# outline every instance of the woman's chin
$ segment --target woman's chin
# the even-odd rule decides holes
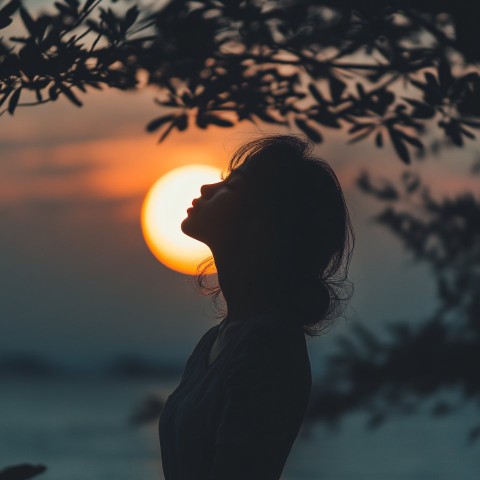
[[[190,213],[181,223],[180,227],[183,233],[188,236],[196,240],[206,244],[208,247],[209,243],[208,239],[209,237],[208,232],[204,227],[204,221],[195,216],[195,213]]]
[[[195,239],[197,239],[194,232],[194,227],[193,229],[191,223],[191,219],[188,215],[181,223],[180,227],[183,233],[186,235]]]
[[[182,220],[180,227],[183,233],[187,235],[189,235],[189,224],[188,226],[189,221],[189,217],[187,216],[186,218]]]

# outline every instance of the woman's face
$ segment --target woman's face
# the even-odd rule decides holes
[[[187,210],[187,217],[181,222],[181,229],[185,234],[202,242],[213,248],[217,245],[228,244],[230,239],[245,228],[245,222],[247,203],[247,180],[241,172],[233,171],[223,180],[216,183],[203,185],[200,190],[202,195],[192,202],[193,207]]]

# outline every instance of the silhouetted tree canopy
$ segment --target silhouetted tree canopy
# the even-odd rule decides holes
[[[436,124],[450,142],[458,146],[475,137],[472,130],[480,128],[480,79],[478,65],[480,59],[479,4],[464,0],[366,1],[258,0],[174,0],[160,6],[129,5],[129,1],[67,0],[53,2],[49,10],[33,15],[17,0],[0,5],[0,29],[7,29],[14,18],[23,27],[24,35],[4,36],[0,39],[0,105],[13,116],[17,107],[54,101],[63,96],[77,106],[82,106],[80,96],[90,88],[99,89],[105,86],[126,90],[152,86],[158,91],[159,116],[148,123],[147,130],[153,132],[161,129],[160,142],[174,129],[184,131],[193,123],[202,130],[211,125],[229,127],[245,119],[298,128],[315,142],[320,143],[327,129],[346,129],[350,143],[370,137],[379,148],[389,139],[401,161],[409,163],[411,147],[422,153],[423,144],[419,137]]]
[[[352,325],[353,337],[339,339],[337,352],[329,358],[326,377],[317,386],[317,395],[313,398],[307,418],[334,423],[347,413],[359,409],[367,409],[370,413],[369,425],[376,428],[392,413],[414,413],[427,399],[438,400],[432,407],[432,414],[438,416],[449,414],[470,401],[480,409],[480,376],[478,370],[480,363],[480,200],[470,193],[461,194],[453,198],[435,199],[417,176],[408,171],[403,174],[399,188],[388,182],[373,182],[365,172],[357,182],[363,191],[387,204],[377,219],[401,240],[417,261],[426,262],[434,273],[439,301],[438,307],[431,316],[415,327],[401,321],[389,326],[390,339],[359,324]],[[440,399],[445,390],[456,391],[458,398],[453,403]],[[471,429],[468,438],[472,441],[480,437],[480,423]]]

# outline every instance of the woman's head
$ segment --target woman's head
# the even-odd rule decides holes
[[[206,184],[201,187],[201,197],[193,200],[193,208],[188,210],[188,215],[181,224],[181,228],[184,233],[208,245],[213,252],[223,251],[228,248],[234,248],[239,236],[245,237],[246,232],[253,219],[254,209],[247,207],[250,199],[249,185],[241,171],[230,171],[227,178],[216,183]]]
[[[214,239],[229,243],[233,259],[241,258],[242,265],[250,264],[249,272],[251,284],[267,303],[286,313],[290,320],[301,324],[307,334],[312,335],[323,330],[339,313],[342,300],[349,298],[351,290],[347,277],[349,262],[353,247],[354,235],[341,187],[330,165],[313,155],[313,145],[302,137],[295,135],[268,135],[245,143],[235,151],[229,163],[227,179],[222,183],[202,187],[202,191],[212,203],[210,222],[214,231],[200,239],[211,246],[215,257]],[[208,269],[208,264],[198,278],[201,287],[216,298],[220,291],[218,287],[205,289],[205,274]],[[191,211],[190,233],[196,221],[200,233],[201,211],[199,207],[196,219]],[[208,213],[205,207],[204,231],[208,230]],[[181,226],[189,234],[187,218]],[[224,191],[230,186],[232,191]]]

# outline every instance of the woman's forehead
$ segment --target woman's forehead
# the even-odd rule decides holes
[[[236,179],[237,181],[239,180],[241,181],[248,178],[248,177],[244,171],[243,170],[235,169],[231,171],[230,171],[226,178],[228,178],[232,180]]]
[[[235,171],[231,173],[235,176],[232,178],[238,178],[236,179],[244,180],[248,179],[248,177],[246,173],[242,171]]]

